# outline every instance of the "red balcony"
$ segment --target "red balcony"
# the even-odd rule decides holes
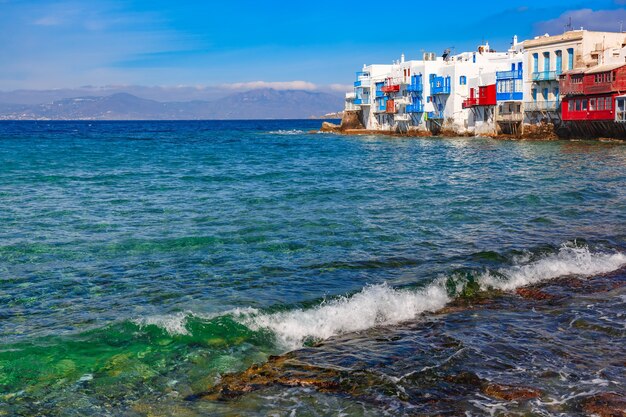
[[[560,75],[559,86],[560,94],[564,96],[576,95],[580,95],[584,94],[584,74],[581,72],[577,72],[575,73],[571,72]]]
[[[382,90],[383,93],[388,93],[399,92],[400,90],[400,85],[396,84],[397,85],[387,85],[383,86],[381,90]]]
[[[463,101],[462,106],[465,109],[474,107],[478,105],[478,98],[474,97],[471,97]]]

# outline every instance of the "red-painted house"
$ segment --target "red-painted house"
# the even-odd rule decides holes
[[[563,103],[561,107],[563,121],[616,121],[615,104],[615,98],[626,91],[626,63],[602,65],[586,69],[568,71],[560,76],[560,92],[563,97]]]

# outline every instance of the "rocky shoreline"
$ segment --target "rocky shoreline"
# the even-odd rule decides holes
[[[574,378],[582,381],[585,367],[590,366],[595,373],[594,365],[583,364],[575,346],[535,347],[531,349],[546,349],[538,375],[520,375],[516,370],[534,355],[515,345],[503,345],[503,340],[511,341],[509,332],[544,332],[543,327],[529,328],[515,319],[535,312],[552,316],[569,315],[569,310],[578,308],[579,301],[589,302],[608,297],[621,298],[626,288],[626,268],[616,272],[587,279],[568,277],[524,287],[512,292],[477,292],[458,299],[439,312],[426,315],[415,322],[386,329],[371,329],[363,334],[342,337],[283,355],[271,357],[266,363],[255,365],[240,373],[224,375],[219,383],[203,392],[187,397],[188,401],[232,401],[271,389],[312,390],[321,394],[346,396],[362,403],[388,410],[394,409],[397,414],[460,415],[471,405],[483,400],[488,404],[496,403],[505,415],[525,415],[540,406],[555,412],[569,415],[626,416],[626,392],[612,390],[605,382],[626,369],[626,362],[605,352],[598,352],[605,367],[597,372],[597,386],[580,393],[561,394],[564,401],[554,401],[558,391],[551,381],[563,378],[557,363],[573,363],[581,372]],[[468,341],[461,336],[449,331],[444,323],[457,322],[464,326],[476,326],[481,315],[503,317],[503,322],[494,328],[495,334],[484,333],[484,329],[476,328],[470,339],[479,339],[479,346],[487,346],[497,358],[494,364],[485,364],[468,354]],[[615,342],[625,336],[622,331],[596,324],[587,319],[575,318],[569,326],[570,337],[585,339],[591,337],[610,338]],[[404,361],[420,366],[398,377],[393,375],[398,364]],[[343,357],[358,344],[367,352],[359,352]],[[404,358],[409,350],[415,359]],[[375,345],[367,347],[366,340]]]
[[[619,142],[617,143],[625,142],[621,139],[598,137],[579,137],[572,136],[571,132],[566,129],[560,128],[549,122],[544,122],[534,125],[525,125],[523,134],[489,133],[477,133],[446,128],[445,127],[437,132],[432,132],[426,129],[411,129],[407,131],[375,130],[370,130],[365,128],[360,121],[357,112],[345,112],[340,124],[336,124],[328,122],[323,122],[319,131],[313,131],[310,133],[333,133],[347,135],[380,135],[396,137],[484,137],[503,140],[522,140],[543,141],[576,139]]]

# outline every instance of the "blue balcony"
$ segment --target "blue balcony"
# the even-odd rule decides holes
[[[496,72],[496,78],[498,81],[502,80],[506,80],[523,79],[523,71],[521,70],[515,70],[511,71],[500,71]]]
[[[376,98],[376,101],[375,112],[381,113],[382,112],[386,112],[387,108],[387,102],[389,99],[387,96],[383,96],[379,98]]]
[[[428,115],[428,119],[433,120],[443,120],[444,118],[443,112],[439,112],[437,111],[435,112],[429,112]]]
[[[419,75],[414,75],[411,77],[411,81],[409,85],[407,87],[407,91],[413,93],[419,93],[423,92],[423,83],[422,76],[421,74]]]
[[[359,88],[357,87],[369,88],[371,84],[370,73],[361,71],[357,72],[356,73],[356,80],[354,83],[354,87]]]
[[[557,75],[558,75],[556,71],[542,71],[540,72],[533,72],[532,75],[532,81],[556,81],[557,79]]]
[[[357,105],[369,105],[370,103],[370,102],[369,98],[358,98],[354,100],[354,104]]]
[[[424,107],[422,102],[418,102],[414,104],[410,104],[406,106],[406,112],[409,113],[423,113],[424,111]]]
[[[383,82],[377,82],[375,85],[375,97],[377,98],[381,98],[385,96],[384,92],[382,91],[382,87],[383,89],[385,83]]]
[[[445,77],[441,76],[437,76],[431,73],[430,80],[430,89],[431,95],[449,95],[451,92],[451,77],[449,76]]]
[[[420,84],[409,84],[407,87],[407,91],[413,93],[419,93],[423,92],[423,86],[420,82]]]
[[[522,101],[523,99],[523,92],[497,92],[496,97],[497,101]]]

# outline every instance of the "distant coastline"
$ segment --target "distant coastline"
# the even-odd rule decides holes
[[[301,90],[288,90],[258,89],[240,93],[236,93],[213,101],[194,100],[190,101],[159,101],[148,99],[125,93],[119,93],[103,96],[88,96],[58,99],[51,102],[34,104],[22,104],[0,103],[0,120],[39,120],[43,121],[58,120],[83,120],[87,121],[106,120],[134,121],[157,120],[281,120],[317,119],[341,117],[338,111],[344,104],[341,96],[334,94]],[[4,93],[3,100],[11,100],[11,94]]]

